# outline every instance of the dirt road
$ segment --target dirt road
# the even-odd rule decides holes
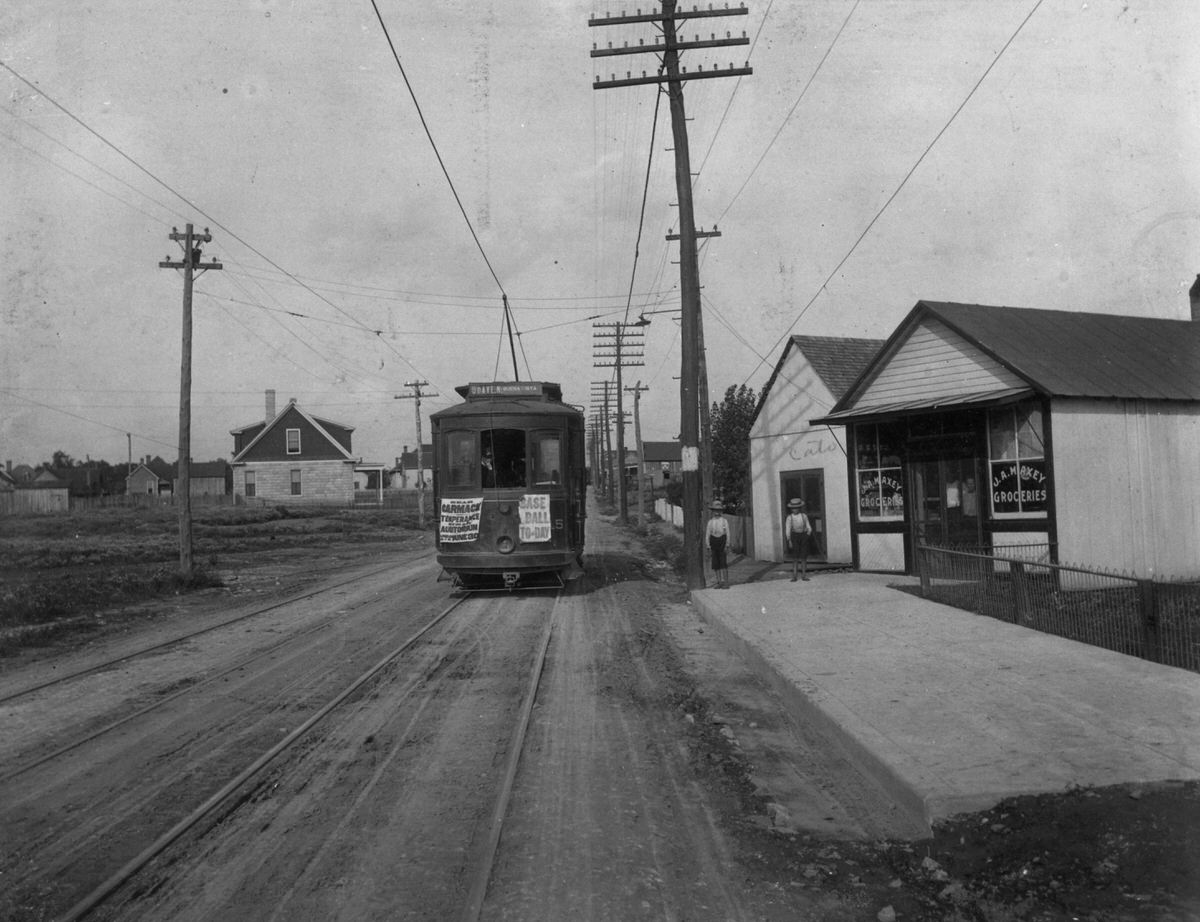
[[[586,577],[572,593],[480,594],[454,607],[426,546],[408,543],[386,552],[337,548],[338,566],[320,573],[324,553],[271,559],[241,570],[237,588],[181,596],[77,647],[36,652],[5,662],[0,685],[0,918],[22,921],[65,917],[151,920],[508,919],[847,920],[902,919],[1158,919],[1187,880],[1189,792],[1094,792],[967,817],[926,841],[831,741],[795,719],[694,617],[679,581],[629,532],[596,515],[590,520]],[[553,629],[523,744],[513,747],[540,644]],[[1154,886],[1114,894],[1113,887],[1138,854]],[[174,838],[167,833],[222,787],[234,794]],[[251,779],[236,782],[247,767],[294,736],[296,742]],[[304,730],[352,682],[360,682],[326,719]],[[148,845],[170,838],[162,854],[140,862]],[[1053,845],[1065,834],[1076,844],[1067,856]],[[500,798],[511,768],[511,798]]]
[[[479,595],[466,600],[442,625],[223,806],[87,913],[92,919],[377,919],[458,917],[486,859],[486,839],[537,639],[552,620],[555,630],[482,906],[481,918],[785,919],[804,907],[854,913],[847,901],[778,886],[752,858],[761,845],[803,828],[860,837],[902,832],[877,794],[786,719],[765,692],[697,626],[676,583],[623,533],[597,517],[592,523],[587,577],[573,594]],[[388,567],[373,559],[358,578],[227,625],[240,609],[198,604],[145,631],[21,666],[0,679],[0,697],[197,626],[214,625],[207,633],[0,704],[0,775],[8,774],[0,811],[4,918],[45,919],[63,914],[235,775],[450,598],[428,555],[409,551]],[[781,760],[779,746],[812,748],[800,758]],[[57,750],[97,731],[97,737],[56,755]],[[755,753],[763,758],[758,776],[748,774]]]

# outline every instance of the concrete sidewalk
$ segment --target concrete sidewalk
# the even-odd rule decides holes
[[[790,582],[787,566],[740,559],[731,568],[731,588],[699,590],[691,595],[698,613],[751,663],[791,707],[815,716],[844,743],[856,761],[913,814],[928,823],[958,813],[984,809],[1011,795],[1062,791],[1068,787],[1200,778],[1200,674],[1155,664],[938,604],[889,586],[916,584],[912,578],[839,571],[810,572],[810,581]]]

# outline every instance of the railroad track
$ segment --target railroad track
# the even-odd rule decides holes
[[[295,604],[396,569],[397,563],[390,563],[386,566],[358,573],[344,579],[293,595],[281,600],[243,612],[234,617],[194,630],[185,632],[160,641],[79,669],[67,671],[40,682],[0,694],[0,706],[40,691],[68,683],[82,677],[111,669],[117,666],[148,656],[193,639]],[[405,562],[414,562],[432,557],[432,553],[425,553]]]
[[[128,889],[129,882],[184,839],[193,839],[250,797],[271,771],[279,771],[289,752],[312,745],[321,725],[336,725],[348,709],[386,681],[396,685],[388,691],[390,708],[430,693],[428,682],[442,670],[444,683],[460,677],[450,672],[455,663],[475,655],[486,630],[486,599],[459,598],[444,606],[348,681],[344,676],[339,691],[322,690],[322,705],[309,698],[304,706],[311,711],[306,719],[233,775],[164,831],[158,831],[152,843],[131,854],[127,845],[122,865],[72,903],[60,919],[85,919],[118,893]],[[552,609],[542,628],[525,687],[522,706],[507,746],[506,764],[486,830],[484,850],[472,868],[468,903],[463,919],[477,919],[483,903],[515,774],[554,624]],[[158,813],[155,805],[165,787],[200,770],[192,758],[213,744],[202,739],[185,746],[184,760],[173,777],[160,777],[144,795],[119,798],[114,811],[122,816],[93,824],[69,846],[77,861],[82,861],[88,842],[118,838],[122,827],[131,822],[127,817]],[[134,726],[154,710],[200,688],[195,685],[112,722],[86,736],[7,773],[1,780],[13,779],[62,758],[85,743],[124,726]],[[208,689],[298,640],[292,636],[203,680]],[[39,882],[5,868],[8,890],[37,891]],[[329,628],[334,618],[304,629],[302,636],[311,637]],[[279,686],[281,696],[289,700],[296,692],[290,684]],[[446,621],[456,610],[464,614],[455,626]],[[413,705],[416,715],[424,709],[423,705]],[[423,645],[426,655],[416,653]]]
[[[236,660],[231,665],[192,681],[175,691],[160,696],[131,712],[78,735],[49,751],[28,759],[8,770],[0,771],[0,786],[21,776],[179,700],[194,695],[247,669],[255,664],[278,656],[289,647],[297,647],[344,621],[344,611],[338,611]],[[39,684],[0,700],[0,705],[38,691],[43,691],[169,648],[215,631],[355,583],[394,569],[390,567],[365,572],[309,592],[293,596],[284,601],[261,607],[209,626],[104,662]],[[411,584],[415,577],[400,584]]]

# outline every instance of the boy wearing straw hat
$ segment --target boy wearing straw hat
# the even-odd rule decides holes
[[[728,565],[726,557],[726,549],[729,532],[728,522],[723,515],[723,505],[719,501],[715,501],[710,504],[709,508],[713,513],[706,527],[706,534],[711,560],[711,566],[716,577],[716,588],[728,588]]]
[[[808,581],[807,570],[807,560],[810,542],[811,524],[804,512],[804,502],[796,497],[788,501],[789,513],[785,521],[785,532],[789,553],[792,558],[792,570],[791,581],[796,581],[798,570],[803,581]]]

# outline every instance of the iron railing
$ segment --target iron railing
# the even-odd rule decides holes
[[[1051,563],[1048,545],[987,548],[942,547],[919,544],[917,559],[923,597],[973,612],[1147,660],[1200,672],[1200,582],[1169,582],[1136,578],[1128,575]]]

